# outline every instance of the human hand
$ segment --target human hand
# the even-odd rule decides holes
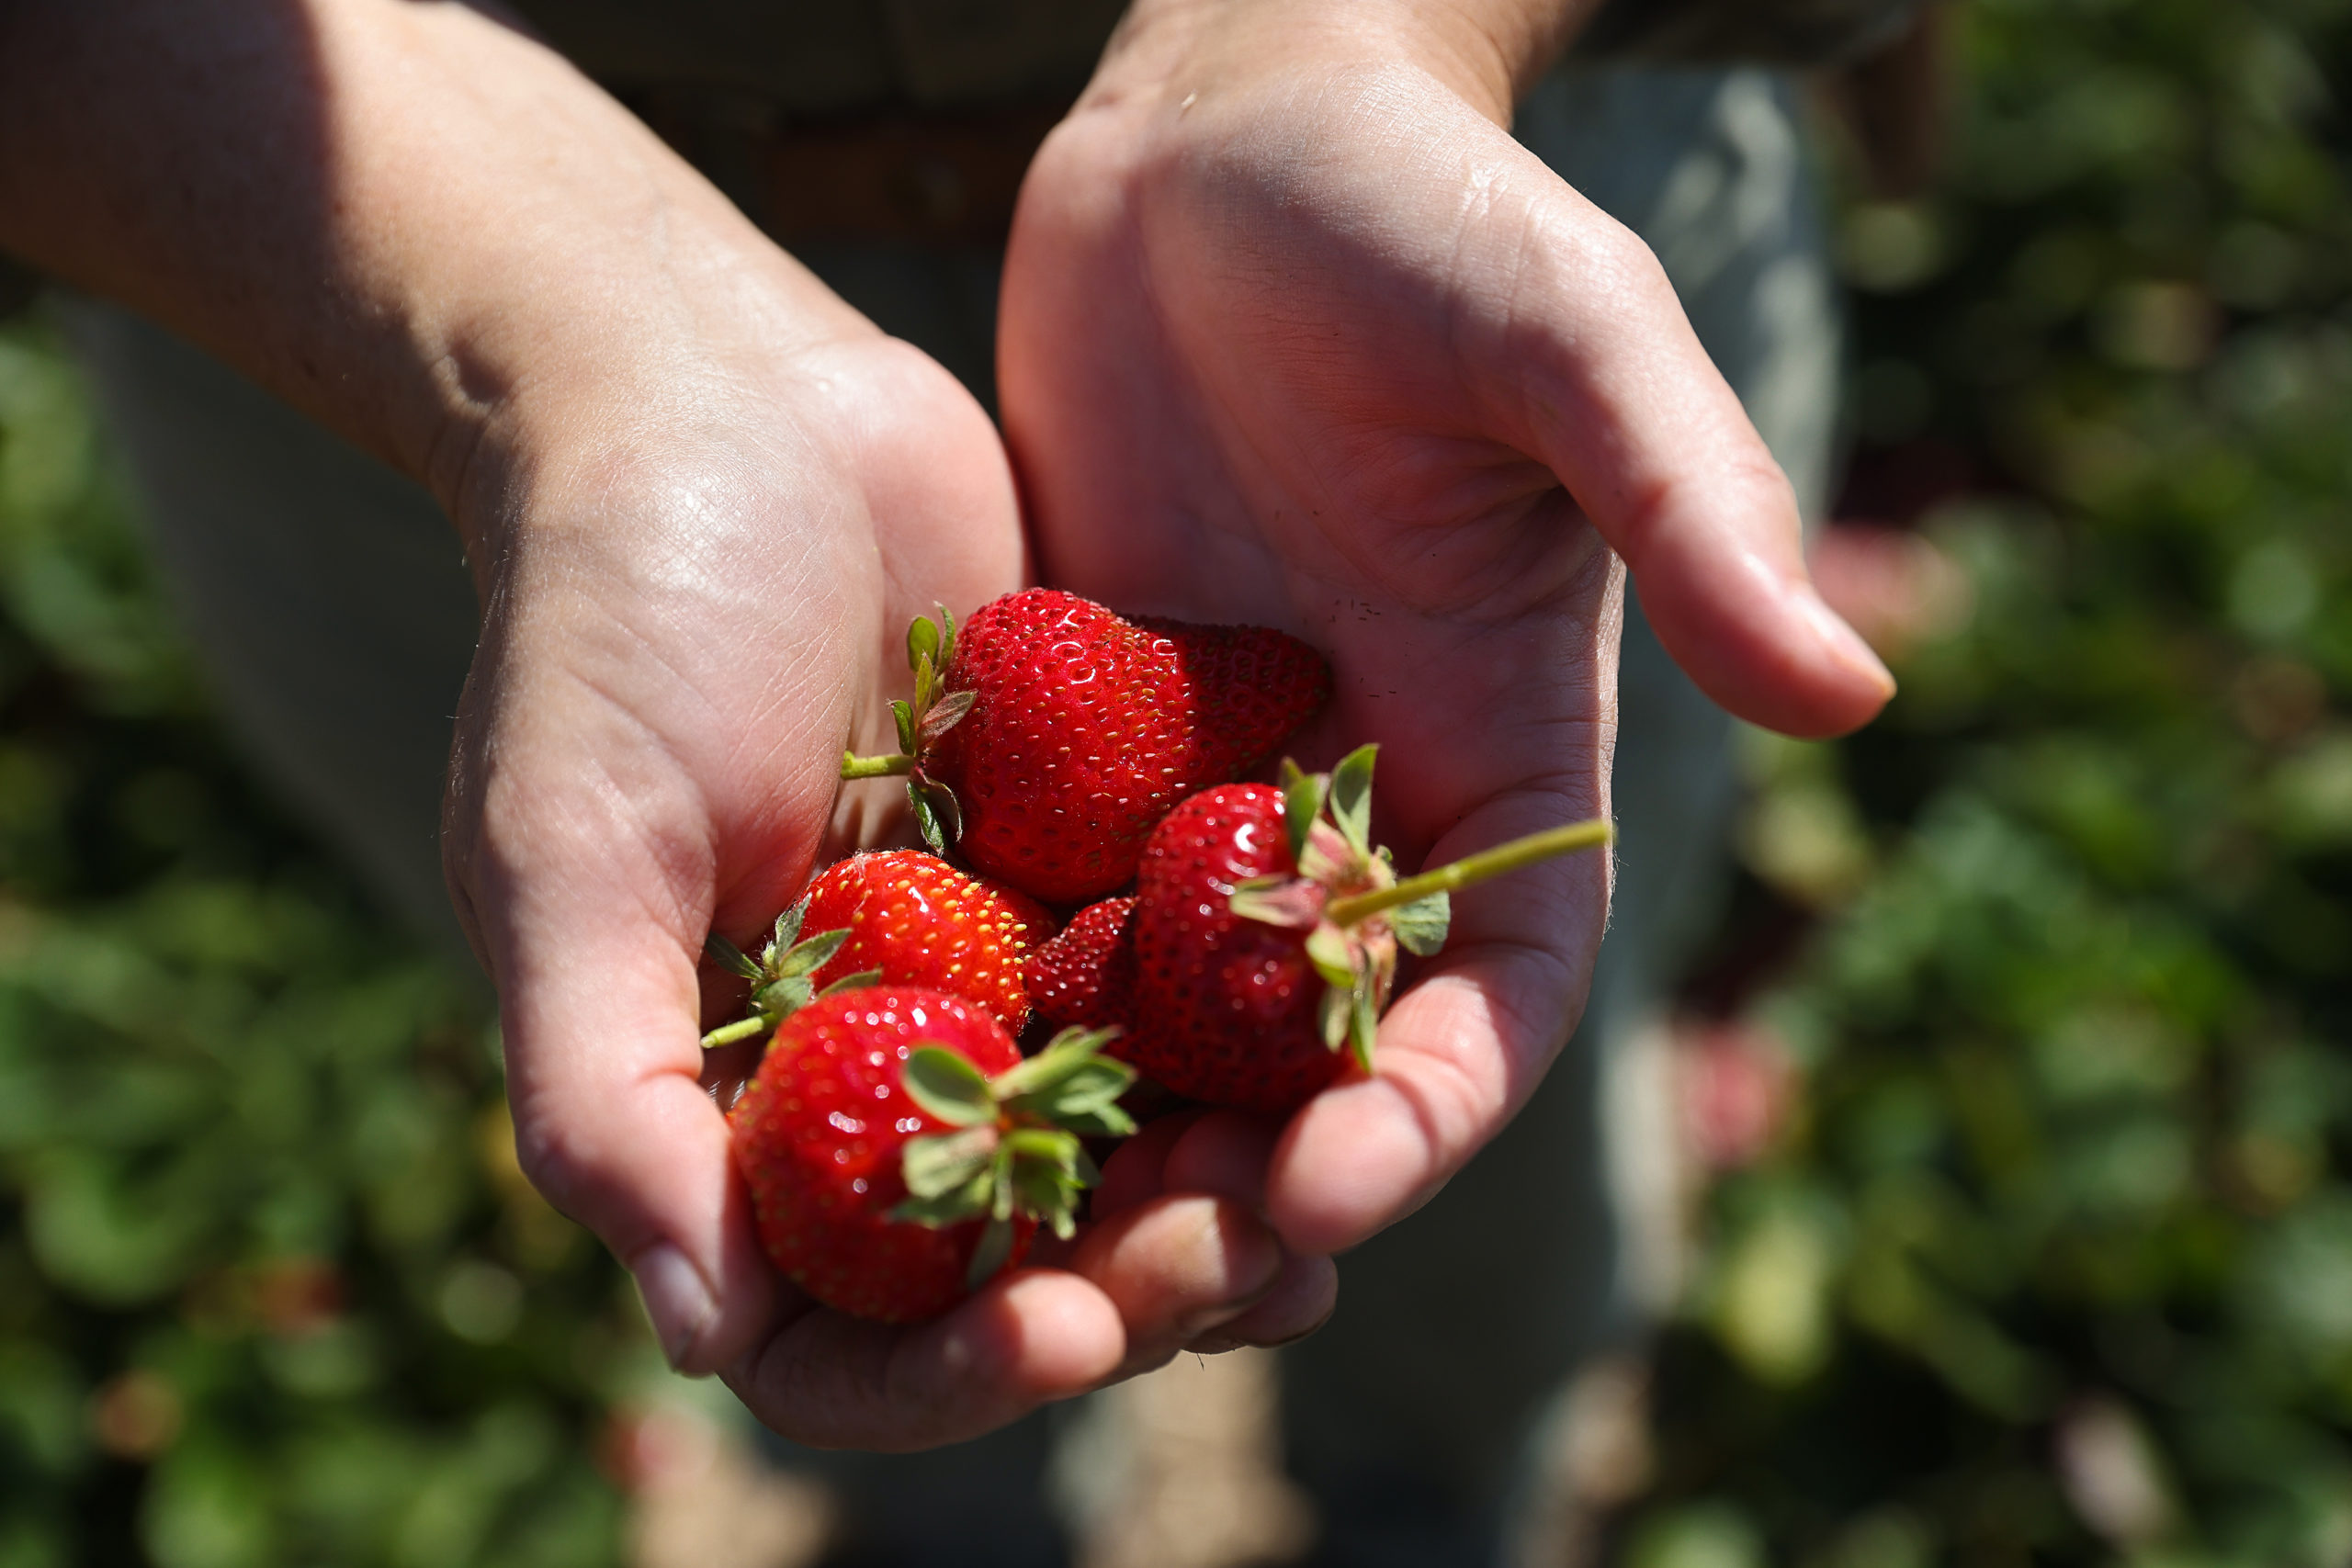
[[[1283,1266],[1278,1247],[1246,1211],[1200,1197],[1138,1205],[929,1326],[891,1332],[811,1307],[759,1255],[698,1043],[698,955],[711,925],[741,937],[790,899],[819,858],[891,829],[836,808],[841,749],[881,738],[908,618],[941,599],[960,611],[1020,584],[1023,567],[1008,468],[985,414],[934,363],[880,334],[780,253],[649,131],[556,56],[474,7],[366,0],[41,0],[0,7],[0,244],[79,287],[134,304],[433,489],[458,524],[484,600],[482,640],[460,720],[445,845],[459,908],[499,988],[519,1150],[534,1180],[636,1269],[663,1347],[688,1371],[722,1371],[763,1420],[803,1441],[908,1449],[959,1439],[1155,1359],[1258,1298]]]
[[[636,1275],[664,1348],[682,1370],[718,1371],[764,1423],[803,1442],[895,1450],[957,1440],[1159,1359],[1264,1295],[1284,1264],[1272,1235],[1244,1208],[1210,1197],[1161,1197],[1094,1227],[928,1325],[892,1329],[822,1308],[779,1277],[760,1251],[699,1038],[709,976],[697,971],[707,931],[749,940],[825,861],[902,831],[891,792],[839,788],[843,746],[876,749],[892,732],[885,703],[903,689],[905,625],[938,600],[966,610],[1020,584],[1023,564],[1010,471],[986,414],[936,364],[849,314],[783,257],[716,215],[669,224],[667,276],[633,300],[593,382],[526,385],[488,416],[458,503],[483,583],[484,637],[460,716],[445,836],[452,891],[501,995],[510,1092],[524,1168],[558,1206],[594,1227]]]
[[[1138,6],[1086,95],[1032,166],[1009,250],[999,341],[1003,410],[1044,579],[1134,612],[1276,625],[1318,644],[1334,661],[1336,697],[1299,760],[1326,765],[1354,742],[1381,741],[1377,819],[1401,866],[1448,859],[1555,822],[1606,814],[1623,561],[1664,643],[1702,688],[1739,716],[1799,735],[1837,734],[1868,720],[1892,691],[1883,668],[1809,588],[1791,489],[1690,330],[1655,258],[1506,134],[1516,61],[1487,32],[1448,30],[1448,6],[1206,3]],[[1279,1129],[1214,1114],[1123,1153],[1109,1177],[1118,1195],[1201,1190],[1259,1204],[1300,1255],[1349,1247],[1421,1203],[1521,1105],[1579,1016],[1607,904],[1607,862],[1582,856],[1458,898],[1451,942],[1383,1021],[1376,1076],[1331,1089]]]

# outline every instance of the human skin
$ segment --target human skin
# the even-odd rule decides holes
[[[1374,822],[1403,866],[1449,860],[1540,827],[1605,814],[1624,565],[1663,643],[1708,694],[1742,717],[1802,736],[1843,733],[1871,717],[1893,690],[1883,668],[1810,588],[1792,490],[1687,324],[1655,256],[1508,136],[1511,105],[1558,36],[1559,12],[1212,0],[1140,0],[1080,101],[1032,166],[1009,248],[1000,333],[1002,412],[1042,571],[1050,581],[1143,612],[1283,626],[1328,651],[1336,695],[1300,761],[1328,766],[1349,745],[1381,741]],[[1108,1173],[1117,1200],[1164,1190],[1219,1190],[1259,1204],[1297,1256],[1344,1250],[1421,1204],[1522,1105],[1580,1015],[1606,909],[1610,863],[1589,854],[1456,896],[1451,940],[1382,1021],[1375,1074],[1331,1089],[1282,1126],[1226,1112],[1136,1145]]]
[[[1212,1118],[1140,1143],[1112,1211],[1071,1249],[996,1283],[937,1324],[888,1330],[814,1307],[761,1258],[697,1047],[703,933],[750,934],[826,856],[893,829],[833,777],[842,744],[881,749],[908,617],[937,602],[973,606],[1029,577],[1012,466],[984,414],[942,369],[842,305],[591,83],[516,30],[462,5],[388,0],[0,0],[0,247],[167,324],[431,489],[457,523],[484,606],[483,637],[460,711],[444,840],[454,900],[499,991],[519,1152],[532,1179],[630,1266],[673,1363],[725,1375],[762,1420],[799,1441],[899,1450],[956,1440],[1199,1343],[1273,1342],[1307,1330],[1331,1308],[1330,1250],[1395,1217],[1500,1124],[1580,996],[1602,907],[1597,863],[1533,886],[1554,915],[1533,939],[1470,908],[1447,972],[1403,998],[1383,1040],[1404,1097],[1454,1061],[1466,1091],[1427,1146],[1367,1143],[1337,1186],[1304,1177],[1323,1126],[1395,1139],[1396,1116],[1353,1111],[1362,1085],[1306,1113],[1267,1175],[1266,1130]],[[1200,354],[1145,352],[1174,318],[1112,321],[1129,348],[1069,338],[1099,324],[1039,310],[1021,277],[1106,265],[1090,201],[1178,228],[1205,216],[1148,191],[1179,80],[1249,113],[1284,83],[1143,13],[1040,166],[1017,229],[1006,304],[1006,408],[1047,571],[1113,596],[1174,562],[1160,604],[1216,619],[1263,614],[1330,643],[1347,686],[1333,722],[1409,741],[1372,703],[1385,669],[1304,589],[1244,579],[1217,592],[1204,563],[1296,550],[1246,520],[1269,490],[1201,426],[1246,412],[1202,390]],[[1532,704],[1449,778],[1387,761],[1383,784],[1408,855],[1601,804],[1616,570],[1544,476],[1571,460],[1502,423],[1471,432],[1434,404],[1427,418],[1490,484],[1470,506],[1454,480],[1401,523],[1447,536],[1434,596],[1376,602],[1459,668],[1487,651],[1519,661]],[[1704,642],[1713,617],[1751,715],[1815,733],[1859,721],[1875,703],[1812,653],[1821,634],[1799,611],[1731,604],[1686,508],[1619,496],[1635,525],[1607,534]],[[1538,59],[1567,23],[1537,6],[1453,7],[1482,25],[1461,34],[1366,2],[1461,103],[1481,75]],[[1676,454],[1604,437],[1589,470],[1557,469],[1581,500],[1727,456],[1713,434]],[[1313,7],[1267,4],[1262,16],[1303,71],[1359,35],[1291,25]],[[1164,409],[1193,421],[1146,439],[1129,483],[1076,444],[1136,437]],[[1794,571],[1792,521],[1701,510],[1708,528],[1762,540],[1788,521],[1786,551],[1756,558]],[[1270,275],[1324,288],[1325,214]],[[1689,391],[1628,366],[1634,403]],[[1520,581],[1510,612],[1469,601],[1505,578]],[[1246,332],[1279,360],[1313,345]],[[1296,581],[1351,581],[1302,557]],[[1669,296],[1623,296],[1679,323]],[[1389,502],[1370,537],[1404,538]],[[1434,88],[1415,112],[1461,116]],[[1233,165],[1278,175],[1279,151]],[[1366,1150],[1396,1171],[1366,1184]]]

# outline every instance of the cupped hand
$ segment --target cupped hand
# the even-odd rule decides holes
[[[845,744],[873,750],[889,736],[886,702],[905,686],[905,626],[937,600],[964,610],[1021,584],[1024,564],[1010,474],[994,430],[978,405],[933,361],[876,332],[771,252],[639,302],[596,384],[520,388],[473,457],[463,486],[486,608],[483,639],[461,711],[445,840],[452,889],[500,994],[519,1152],[549,1199],[595,1230],[634,1272],[664,1350],[683,1371],[721,1372],[763,1421],[804,1442],[903,1450],[964,1438],[1158,1359],[1261,1296],[1282,1265],[1279,1247],[1249,1211],[1207,1198],[1159,1200],[1098,1228],[1058,1259],[1004,1278],[936,1323],[899,1330],[854,1321],[813,1303],[779,1277],[761,1254],[699,1045],[707,931],[749,940],[827,859],[893,832],[883,790],[841,791],[836,773]]]
[[[1280,626],[1318,645],[1333,661],[1336,695],[1298,760],[1326,766],[1351,744],[1380,742],[1375,823],[1404,867],[1451,859],[1522,832],[1607,812],[1623,562],[1666,647],[1706,692],[1741,716],[1802,736],[1838,733],[1867,721],[1892,691],[1883,668],[1810,589],[1792,490],[1693,336],[1655,258],[1507,135],[1508,83],[1480,104],[1462,52],[1414,62],[1421,34],[1381,29],[1381,6],[1290,29],[1283,7],[1206,5],[1140,6],[1077,109],[1044,147],[1025,186],[1008,256],[999,340],[1002,405],[1043,579],[1136,612]],[[1278,1130],[1216,1115],[1150,1154],[1136,1190],[1202,1190],[1262,1207],[1295,1252],[1322,1255],[1354,1244],[1420,1204],[1521,1105],[1580,1015],[1607,907],[1610,863],[1591,853],[1457,895],[1451,942],[1401,993],[1381,1026],[1375,1076],[1341,1080]]]

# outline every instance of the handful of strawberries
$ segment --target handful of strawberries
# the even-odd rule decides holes
[[[1260,766],[1329,695],[1329,671],[1314,649],[1274,629],[1126,619],[1065,592],[1032,589],[985,604],[960,628],[945,611],[910,628],[914,700],[895,704],[899,753],[842,760],[844,779],[902,776],[930,852],[860,853],[822,871],[755,959],[713,935],[711,955],[752,984],[748,1016],[705,1037],[707,1046],[770,1034],[758,1072],[730,1112],[735,1158],[750,1187],[763,1244],[776,1266],[820,1302],[862,1317],[901,1323],[934,1315],[1023,1255],[1041,1224],[1068,1237],[1097,1173],[1085,1144],[1134,1132],[1128,1095],[1140,1075],[1186,1100],[1265,1111],[1291,1111],[1352,1066],[1367,1074],[1401,950],[1426,957],[1444,943],[1453,888],[1609,839],[1605,822],[1573,823],[1402,880],[1369,837],[1374,747],[1359,748],[1327,777],[1283,763],[1279,785],[1233,782]],[[1062,1027],[1025,1059],[1018,1037]]]

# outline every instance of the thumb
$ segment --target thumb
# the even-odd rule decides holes
[[[587,869],[567,856],[570,867],[539,865],[502,887],[493,870],[469,901],[481,915],[483,943],[502,999],[502,1025],[518,1156],[526,1174],[552,1204],[595,1233],[633,1274],[664,1355],[681,1372],[707,1373],[741,1357],[771,1325],[782,1303],[757,1240],[747,1194],[732,1166],[726,1119],[701,1084],[696,963],[668,919],[656,919],[606,865]]]
[[[1791,486],[1689,324],[1660,263],[1640,240],[1537,164],[1546,194],[1532,220],[1544,240],[1518,250],[1510,332],[1488,340],[1498,359],[1489,384],[1517,389],[1527,446],[1551,468],[1627,567],[1662,645],[1706,694],[1736,716],[1785,733],[1812,737],[1846,733],[1872,718],[1895,689],[1883,663],[1813,589],[1803,558],[1800,518]]]

